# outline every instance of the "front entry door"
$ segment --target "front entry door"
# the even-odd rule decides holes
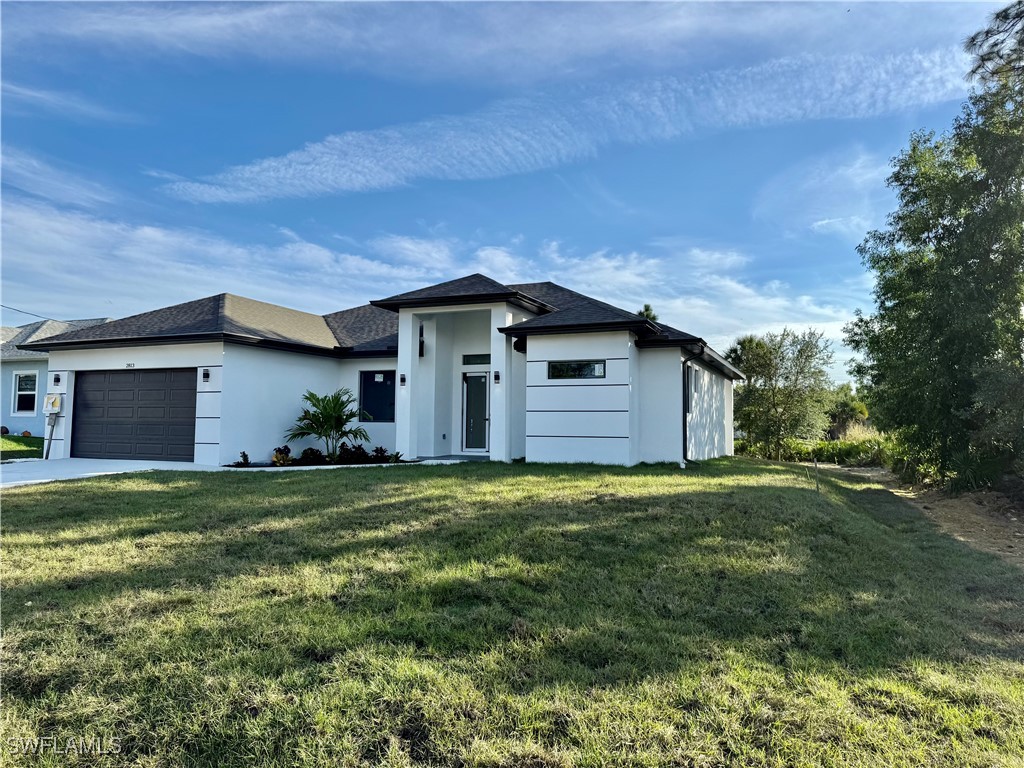
[[[463,373],[463,449],[469,451],[486,451],[488,447],[488,427],[489,423],[488,414],[488,373]]]

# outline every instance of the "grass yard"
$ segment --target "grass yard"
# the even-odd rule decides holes
[[[2,435],[0,439],[0,459],[42,458],[43,454],[44,439],[40,437],[24,437],[12,435]]]
[[[819,495],[803,468],[730,458],[692,469],[468,464],[454,466],[271,473],[153,473],[25,487],[3,494],[3,750],[13,737],[118,738],[118,753],[17,758],[28,764],[177,766],[364,765],[507,766],[1024,766],[1024,572],[940,533],[918,512],[866,478],[828,477]]]

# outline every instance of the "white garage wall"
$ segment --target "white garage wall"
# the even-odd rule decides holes
[[[344,360],[339,363],[340,379],[336,387],[330,391],[343,387],[350,389],[356,397],[360,398],[360,371],[394,371],[396,367],[396,357],[388,358],[368,358]],[[395,451],[395,422],[360,421],[358,425],[364,427],[370,436],[370,442],[364,446],[369,450],[378,446],[384,446],[390,453]]]
[[[192,344],[160,345],[102,349],[54,351],[50,353],[50,370],[46,378],[46,392],[64,394],[64,406],[55,426],[53,443],[50,452],[50,459],[69,458],[73,409],[75,372],[135,369],[178,368],[197,368],[197,409],[195,462],[207,464],[219,464],[219,453],[200,443],[200,435],[208,436],[219,432],[220,396],[220,373],[224,357],[224,345],[218,341]],[[211,371],[211,381],[203,383],[200,372],[204,367]],[[53,385],[54,373],[60,373],[61,384]]]
[[[691,365],[691,410],[688,421],[688,457],[694,460],[703,460],[731,454],[731,436],[732,428],[731,395],[732,383],[713,370],[692,360]]]
[[[639,460],[646,462],[670,462],[678,464],[682,462],[683,382],[680,348],[649,348],[640,350],[639,359],[639,417],[640,421]]]
[[[633,346],[630,332],[617,332],[531,336],[528,341],[526,370],[526,457],[528,461],[551,462],[575,462],[579,461],[627,465],[633,463],[630,445],[630,360]],[[549,361],[590,360],[606,360],[606,376],[602,379],[551,380],[547,378]]]
[[[339,363],[337,359],[231,344],[224,346],[224,361],[219,442],[219,464],[226,464],[238,460],[240,451],[246,451],[254,462],[269,461],[274,448],[285,444],[284,434],[294,423],[302,408],[302,396],[308,389],[320,394],[334,392],[339,386]],[[323,448],[322,444],[311,439],[289,443],[294,456],[307,446]],[[212,440],[213,432],[204,430],[203,437]],[[197,430],[197,444],[201,436]]]

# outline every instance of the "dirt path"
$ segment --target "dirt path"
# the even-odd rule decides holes
[[[953,497],[937,490],[901,485],[895,476],[886,469],[870,467],[851,468],[843,467],[828,467],[832,471],[838,471],[870,479],[881,484],[919,509],[943,531],[975,548],[995,555],[1010,563],[1024,569],[1024,504],[1002,493],[992,491],[972,492]]]

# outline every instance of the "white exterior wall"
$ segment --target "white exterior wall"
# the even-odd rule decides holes
[[[338,361],[340,379],[336,386],[329,391],[341,388],[349,388],[358,400],[360,396],[360,371],[395,371],[397,361],[393,358],[362,358]],[[370,436],[369,444],[364,444],[368,451],[377,446],[383,446],[390,452],[395,452],[395,422],[380,422],[359,420],[358,425],[364,427]],[[396,380],[396,398],[398,385]]]
[[[639,449],[631,446],[631,425],[638,418],[631,408],[634,396],[631,390],[631,374],[638,366],[635,347],[629,331],[531,336],[528,341],[526,386],[526,456],[528,461],[551,462],[589,462],[627,465],[635,463],[634,453]],[[548,379],[548,362],[587,359],[606,360],[606,376],[602,379]]]
[[[90,371],[168,368],[197,368],[197,408],[195,462],[206,464],[220,464],[219,454],[204,443],[211,435],[219,432],[221,388],[220,383],[225,347],[221,342],[148,346],[82,350],[63,350],[50,352],[50,369],[45,379],[45,394],[64,394],[63,408],[54,429],[53,443],[50,449],[50,459],[68,458],[70,454],[71,427],[73,423],[74,380],[76,371]],[[204,368],[210,370],[210,382],[202,382],[201,372]],[[60,374],[61,380],[59,386],[53,383],[54,374]]]
[[[732,454],[732,382],[715,371],[700,364],[696,361],[691,361],[691,409],[688,419],[688,458],[698,461]]]
[[[683,401],[683,372],[680,348],[649,348],[640,350],[639,397],[639,435],[640,461],[683,463],[682,445]]]
[[[212,445],[217,447],[217,464],[236,462],[244,449],[255,462],[269,461],[274,448],[285,444],[284,434],[294,423],[302,408],[302,397],[308,389],[322,395],[339,389],[339,364],[336,359],[240,345],[226,344],[224,350],[220,419],[197,419],[196,446],[204,445],[204,459],[212,455]],[[289,443],[294,455],[307,446],[324,447],[312,438]],[[213,463],[200,460],[198,449],[196,462]]]

